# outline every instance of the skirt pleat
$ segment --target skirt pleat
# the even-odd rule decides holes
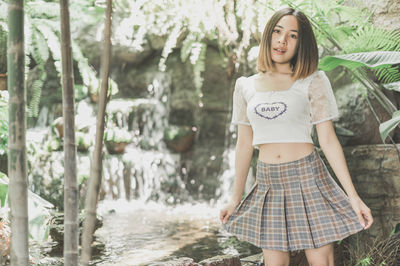
[[[298,160],[275,164],[267,163],[257,160],[256,181],[250,190],[229,218],[226,224],[222,224],[223,228],[241,240],[249,242],[261,248],[286,251],[316,248],[332,242],[340,240],[363,229],[351,205],[348,197],[331,176],[315,148],[312,153]]]

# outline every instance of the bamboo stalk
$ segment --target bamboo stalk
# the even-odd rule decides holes
[[[109,74],[111,51],[111,24],[112,0],[107,0],[107,5],[104,35],[104,48],[101,65],[101,85],[98,111],[96,125],[96,131],[95,148],[93,153],[88,191],[86,196],[85,217],[82,239],[82,250],[81,261],[82,265],[88,265],[91,257],[91,243],[92,243],[96,217],[96,211],[99,193],[102,177],[102,156],[104,132],[105,120],[105,113],[107,101],[108,82]]]
[[[25,77],[24,36],[24,0],[10,0],[8,4],[8,26],[9,30],[8,39],[8,57],[7,61],[8,77],[9,105],[9,125],[8,148],[9,193],[11,210],[10,216],[11,224],[11,265],[29,265],[29,255],[28,238],[29,234],[28,225],[27,179],[26,166],[26,139],[25,90],[24,81]]]
[[[64,178],[64,247],[63,251],[64,259],[64,265],[69,265],[73,266],[78,264],[79,252],[78,254],[79,236],[78,211],[78,189],[76,169],[76,152],[75,129],[75,108],[73,67],[71,41],[69,7],[69,0],[60,0],[61,30],[62,75],[63,105],[64,135],[64,167],[65,171]]]

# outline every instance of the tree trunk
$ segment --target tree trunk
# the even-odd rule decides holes
[[[78,265],[78,252],[79,238],[78,215],[78,189],[76,171],[76,153],[74,107],[75,103],[74,98],[74,83],[72,55],[69,10],[69,0],[60,0],[61,30],[62,70],[62,87],[63,93],[62,97],[63,103],[64,137],[64,247],[63,251],[64,259],[64,265]]]
[[[8,150],[9,195],[10,199],[11,213],[10,217],[11,223],[11,265],[29,265],[28,235],[29,237],[28,220],[27,185],[26,162],[26,131],[25,102],[24,74],[25,70],[24,53],[24,0],[10,0],[8,4],[8,26],[9,30],[8,41],[8,81],[9,103],[9,125]]]
[[[101,83],[99,103],[96,125],[96,132],[95,147],[92,158],[89,185],[86,198],[85,207],[85,218],[82,239],[82,252],[81,261],[82,265],[88,265],[91,257],[91,245],[93,238],[94,229],[96,217],[96,212],[98,197],[102,176],[102,156],[105,119],[105,113],[107,101],[107,96],[111,49],[111,24],[112,0],[107,0],[107,5],[104,35],[104,48],[101,65]]]

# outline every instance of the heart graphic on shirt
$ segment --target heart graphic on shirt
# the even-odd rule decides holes
[[[272,103],[261,103],[257,105],[254,109],[256,114],[264,118],[269,119],[274,119],[279,116],[286,112],[287,108],[287,105],[283,102],[274,102]]]

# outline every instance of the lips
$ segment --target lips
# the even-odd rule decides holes
[[[285,49],[275,48],[272,49],[278,54],[283,54],[287,51]]]

